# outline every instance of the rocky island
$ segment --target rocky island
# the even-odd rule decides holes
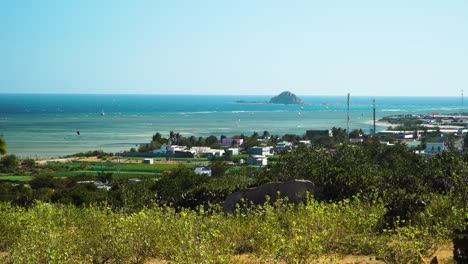
[[[270,101],[255,101],[237,100],[236,103],[257,104],[304,104],[304,101],[298,97],[294,94],[288,91],[285,91],[278,95],[271,98]]]
[[[270,99],[270,103],[275,104],[304,104],[304,101],[298,97],[294,94],[288,91],[286,91]]]

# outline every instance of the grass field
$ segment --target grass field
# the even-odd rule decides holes
[[[80,170],[76,171],[72,171],[58,172],[52,174],[52,176],[57,177],[71,177],[84,174],[87,175],[92,175],[96,176],[101,171],[91,170]],[[108,173],[113,173],[113,175],[117,175],[120,174],[122,175],[135,177],[140,176],[153,176],[157,175],[157,173],[151,172],[139,172],[119,171],[121,172],[115,171],[104,171]]]
[[[0,182],[3,181],[29,181],[34,177],[30,176],[26,176],[9,175],[5,176],[0,176]]]

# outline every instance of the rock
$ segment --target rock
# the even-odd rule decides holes
[[[277,104],[304,104],[303,100],[298,97],[294,94],[288,91],[286,91],[270,99],[270,103]]]
[[[269,183],[253,188],[229,194],[224,201],[223,210],[225,212],[233,212],[236,208],[236,204],[241,203],[242,198],[245,203],[254,205],[264,205],[267,201],[266,196],[270,197],[269,201],[270,205],[280,198],[284,198],[287,197],[289,202],[299,204],[297,203],[305,202],[307,198],[307,194],[313,195],[315,191],[315,186],[312,182],[305,180],[294,180],[287,182],[277,182]]]

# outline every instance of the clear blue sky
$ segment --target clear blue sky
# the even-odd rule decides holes
[[[0,93],[139,93],[164,94],[276,94],[287,89],[299,95],[342,95],[349,92],[354,95],[400,95],[459,96],[462,88],[468,95],[468,0],[438,1],[424,0],[358,1],[310,0],[300,1],[246,0],[228,1],[212,0],[183,1],[55,0],[7,0],[0,3]]]

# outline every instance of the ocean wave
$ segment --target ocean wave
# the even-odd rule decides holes
[[[397,109],[385,109],[381,110],[381,112],[407,112],[407,110]]]
[[[195,111],[193,112],[182,112],[176,113],[182,115],[198,114],[208,114],[217,113],[217,111]]]

